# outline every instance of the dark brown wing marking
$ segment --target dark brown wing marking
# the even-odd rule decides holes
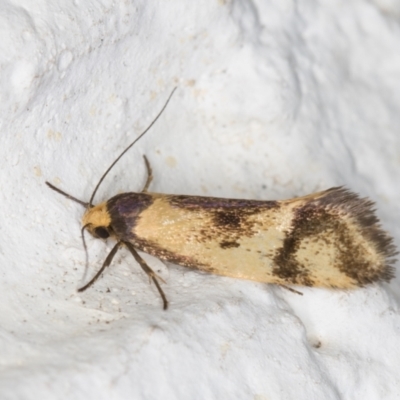
[[[201,211],[205,215],[209,215],[213,223],[210,225],[209,230],[202,230],[197,238],[201,242],[207,242],[218,238],[221,249],[228,249],[240,246],[239,241],[240,237],[251,237],[254,232],[255,222],[251,221],[249,217],[262,212],[268,209],[279,208],[279,203],[276,201],[267,201],[245,200],[217,198],[210,197],[190,196],[168,196],[169,202],[171,206],[176,207],[195,212]]]
[[[367,199],[363,199],[343,188],[334,188],[327,191],[324,196],[308,202],[294,210],[295,214],[291,228],[285,238],[282,248],[278,250],[274,259],[275,265],[273,273],[291,283],[313,286],[313,281],[310,277],[307,266],[297,261],[296,254],[303,239],[322,241],[329,245],[334,244],[337,250],[335,265],[341,272],[353,279],[361,286],[380,280],[388,281],[394,276],[393,263],[397,260],[393,258],[397,253],[391,238],[379,227],[378,220],[374,214],[373,203]],[[363,237],[367,238],[378,254],[385,260],[381,266],[372,264],[365,252],[365,248],[359,246],[354,239],[355,232],[349,229],[349,225],[342,217],[352,220],[355,227]]]

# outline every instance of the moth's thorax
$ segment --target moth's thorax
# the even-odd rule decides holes
[[[124,240],[130,240],[135,226],[143,211],[153,203],[153,195],[148,193],[137,193],[131,192],[129,193],[123,193],[115,196],[107,201],[107,208],[111,218],[111,227],[116,236],[117,237]]]
[[[111,223],[111,218],[109,213],[107,209],[107,203],[103,202],[98,205],[91,208],[86,211],[82,219],[82,226],[88,225],[88,229],[91,230],[91,228],[100,227],[108,227]]]

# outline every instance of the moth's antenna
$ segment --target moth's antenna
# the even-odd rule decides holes
[[[82,201],[70,195],[58,188],[53,185],[47,181],[46,180],[45,184],[53,190],[61,194],[67,198],[76,202],[87,208],[89,207],[89,203],[85,202]]]
[[[84,275],[82,280],[85,280],[87,274],[89,262],[88,253],[87,247],[85,239],[84,232],[86,229],[90,224],[87,224],[83,226],[81,230],[81,236],[84,249],[85,253],[85,270]]]
[[[106,171],[101,178],[95,188],[89,201],[88,208],[94,207],[93,206],[93,200],[96,193],[99,187],[103,181],[106,176],[114,166],[129,149],[140,139],[147,133],[159,118],[167,106],[172,96],[176,90],[176,86],[172,91],[162,109],[147,128],[128,146],[115,160]]]

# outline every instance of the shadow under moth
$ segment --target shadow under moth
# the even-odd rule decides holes
[[[93,202],[97,190],[107,174],[119,160],[156,122],[171,99],[174,89],[160,112],[146,130],[131,143],[109,167],[96,186],[88,203],[78,200],[47,182],[50,188],[79,203],[86,208],[82,221],[82,237],[85,250],[84,230],[88,231],[96,238],[106,239],[110,237],[116,240],[115,245],[94,277],[77,291],[83,291],[93,284],[111,262],[120,247],[126,247],[144,271],[154,283],[163,301],[163,309],[167,308],[168,302],[158,280],[161,280],[136,251],[142,251],[163,260],[186,267],[225,276],[281,285],[296,285],[342,289],[358,288],[371,283],[384,281],[389,282],[394,276],[393,264],[397,253],[391,237],[382,229],[374,213],[373,202],[359,196],[344,188],[338,187],[301,197],[282,201],[263,201],[163,194],[147,192],[153,175],[148,160],[144,157],[148,175],[143,191],[119,194],[95,206]]]

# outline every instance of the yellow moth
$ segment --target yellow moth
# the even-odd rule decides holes
[[[96,275],[78,291],[84,290],[94,283],[111,261],[120,247],[125,246],[155,284],[162,298],[165,310],[168,303],[158,281],[158,277],[137,252],[142,251],[164,260],[190,268],[231,277],[281,285],[296,285],[344,289],[358,288],[373,282],[388,281],[394,276],[393,264],[397,253],[391,237],[381,228],[370,200],[364,199],[342,187],[333,188],[306,196],[282,201],[259,201],[152,193],[147,191],[152,178],[150,165],[145,157],[148,176],[145,186],[140,193],[123,193],[95,206],[92,203],[97,190],[104,178],[116,163],[153,125],[167,106],[173,91],[162,109],[150,125],[134,142],[129,145],[107,170],[98,183],[88,203],[78,200],[46,182],[52,189],[81,204],[86,208],[82,221],[82,235],[86,229],[96,238],[113,238],[116,243]]]

